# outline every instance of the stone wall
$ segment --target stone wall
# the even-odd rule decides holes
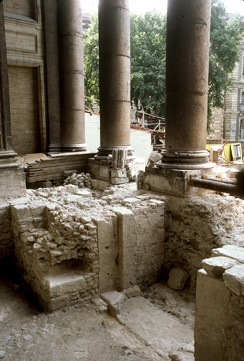
[[[195,361],[203,361],[207,360],[212,361],[239,361],[244,359],[244,267],[244,249],[233,246],[225,246],[222,248],[213,250],[212,258],[207,259],[202,262],[203,269],[198,272],[196,303],[195,336]]]
[[[12,224],[16,257],[25,279],[31,286],[44,308],[50,311],[77,302],[89,302],[96,294],[111,290],[123,290],[138,284],[156,281],[162,267],[164,256],[164,217],[165,203],[163,197],[135,190],[135,183],[132,191],[129,186],[111,187],[103,192],[93,191],[86,188],[81,189],[71,184],[64,187],[59,187],[48,189],[28,190],[28,197],[11,201],[11,207]]]
[[[207,144],[209,140],[214,141],[217,143],[221,144],[224,134],[223,135],[224,115],[224,110],[220,108],[214,108],[213,111],[212,117],[209,128],[209,131],[207,135]]]
[[[45,152],[47,149],[47,128],[48,128],[46,116],[45,80],[44,43],[43,18],[41,0],[24,0],[18,1],[8,0],[4,0],[4,19],[7,53],[7,57],[9,69],[9,82],[10,106],[12,122],[12,133],[13,149],[21,155],[28,153],[39,152]]]
[[[166,278],[172,267],[176,267],[181,266],[187,271],[190,277],[189,282],[190,287],[193,292],[195,291],[197,271],[201,268],[201,261],[205,258],[209,257],[213,248],[228,244],[234,244],[240,246],[244,245],[243,223],[244,221],[244,201],[230,196],[223,196],[212,193],[199,197],[195,196],[187,199],[172,197],[168,197],[166,202],[167,206],[166,215],[166,238],[164,248],[165,252],[164,270]]]
[[[11,218],[9,204],[1,199],[0,204],[0,260],[7,256],[13,255],[14,254],[13,233],[12,235]]]
[[[29,67],[9,66],[9,79],[10,101],[11,123],[13,145],[13,149],[20,155],[35,153],[40,153],[41,151],[40,141],[39,116],[38,93],[38,79],[37,68]]]
[[[24,16],[34,19],[35,17],[35,0],[17,0],[19,1],[13,0],[3,0],[4,5],[4,9],[7,13],[8,12]]]

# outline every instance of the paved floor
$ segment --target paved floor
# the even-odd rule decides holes
[[[147,298],[140,296],[126,300],[117,320],[106,313],[100,314],[93,305],[86,307],[78,305],[56,311],[51,314],[45,314],[18,280],[9,271],[5,272],[1,269],[0,287],[0,359],[11,361],[121,361],[158,361],[162,360],[181,361],[193,361],[193,331],[191,322],[184,322],[188,313],[188,306],[184,307],[179,300],[174,306],[174,295],[163,286],[159,285],[154,286],[148,293]],[[172,305],[177,315],[165,311],[167,303]],[[185,312],[178,312],[176,304],[181,308]]]

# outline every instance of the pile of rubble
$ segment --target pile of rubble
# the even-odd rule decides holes
[[[76,174],[78,173],[73,173],[73,174],[67,177],[64,182],[64,185],[72,184],[78,186],[78,188],[86,188],[84,187],[91,189],[92,187],[91,181],[91,177],[89,173],[84,173]]]

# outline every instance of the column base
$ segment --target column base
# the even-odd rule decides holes
[[[1,151],[0,154],[0,198],[13,198],[23,196],[26,194],[26,190],[25,175],[22,165],[18,162],[16,156],[18,155],[13,151]]]
[[[88,164],[88,172],[91,173],[92,177],[98,180],[107,182],[114,185],[123,184],[136,181],[138,173],[145,170],[145,162],[135,158],[136,157],[128,157],[124,163],[123,167],[113,167],[112,156],[103,157],[99,157],[95,156],[94,158],[89,159]]]
[[[209,162],[209,154],[207,150],[197,151],[172,151],[166,150],[162,152],[162,157],[161,161],[156,164],[160,168],[187,170],[208,169],[214,167],[213,163]]]
[[[61,144],[50,144],[49,146],[49,150],[48,152],[49,154],[54,153],[60,153],[61,151]]]
[[[154,191],[167,195],[185,198],[191,195],[199,195],[210,191],[188,185],[187,178],[191,176],[196,176],[200,177],[205,174],[210,177],[211,176],[213,177],[220,174],[226,177],[226,170],[220,167],[216,167],[212,162],[212,167],[207,168],[201,167],[203,168],[187,169],[188,170],[180,169],[173,169],[165,167],[160,167],[156,166],[152,167],[146,167],[145,172],[141,172],[138,177],[137,187],[140,189]]]
[[[62,145],[62,152],[70,152],[83,151],[87,151],[87,146],[84,142],[84,144],[66,144]]]
[[[122,150],[127,151],[127,158],[135,157],[134,156],[134,151],[132,147],[130,146],[100,146],[98,149],[98,154],[94,157],[97,159],[102,159],[106,160],[108,156],[113,154],[113,151],[117,151]]]

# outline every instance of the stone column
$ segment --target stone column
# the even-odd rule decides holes
[[[206,147],[207,111],[208,87],[209,50],[210,42],[210,32],[211,0],[169,0],[168,4],[167,21],[167,48],[166,71],[166,150],[163,154],[162,162],[157,165],[163,167],[186,169],[192,169],[209,167],[208,154]]]
[[[12,148],[11,124],[10,111],[9,86],[8,83],[8,72],[7,55],[5,35],[4,20],[3,1],[0,1],[0,198],[20,196],[20,195],[25,194],[25,181],[24,172],[17,161],[16,154]]]
[[[60,112],[60,101],[59,68],[59,59],[58,36],[58,23],[57,4],[57,0],[44,0],[43,4],[44,20],[45,43],[46,53],[45,51],[46,63],[46,79],[47,87],[46,85],[47,93],[47,114],[48,118],[49,140],[49,146],[48,148],[49,152],[61,152],[61,135]]]
[[[79,151],[86,150],[85,137],[85,123],[84,100],[84,77],[83,54],[83,40],[82,17],[81,0],[58,0],[59,39],[60,51],[60,74],[61,96],[61,124],[62,150],[67,151]]]
[[[112,153],[116,149],[132,150],[130,143],[130,17],[128,0],[100,0],[99,9],[99,48],[100,64],[99,68],[100,74],[100,104],[101,142],[98,156],[102,157]]]
[[[5,36],[4,21],[3,3],[1,0],[0,5],[0,126],[0,133],[1,131],[0,140],[0,151],[3,151],[15,154],[12,149],[11,125],[10,116],[10,106],[9,93],[8,76],[8,72],[7,57]]]

